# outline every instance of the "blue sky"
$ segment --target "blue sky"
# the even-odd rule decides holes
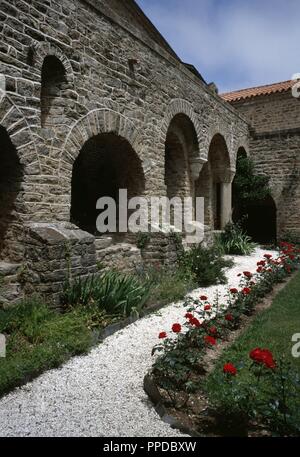
[[[208,82],[214,81],[222,92],[291,79],[292,75],[300,72],[300,0],[136,0],[139,5],[183,61],[193,64]]]

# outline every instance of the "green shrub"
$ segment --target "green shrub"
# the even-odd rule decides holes
[[[218,236],[216,242],[222,254],[239,255],[249,255],[253,252],[255,248],[255,244],[252,242],[250,237],[246,234],[238,223],[228,223],[225,228],[223,232]]]
[[[178,301],[184,298],[186,294],[197,287],[196,283],[191,272],[176,265],[173,269],[162,267],[153,267],[137,272],[143,279],[152,283],[153,287],[150,294],[148,302],[150,304],[158,304],[163,305]]]
[[[104,310],[111,314],[118,314],[126,316],[134,314],[138,316],[148,300],[152,286],[151,281],[141,281],[136,277],[132,275],[127,275],[114,271],[109,271],[101,274],[92,276],[87,278],[77,278],[73,281],[65,283],[64,292],[62,297],[62,301],[65,306],[72,306],[81,305],[86,306],[91,305],[95,305],[100,309]]]
[[[196,246],[184,253],[179,261],[182,268],[191,272],[198,286],[205,287],[221,283],[226,283],[226,277],[224,272],[224,268],[232,266],[233,261],[224,259],[216,247],[205,248],[200,245]]]

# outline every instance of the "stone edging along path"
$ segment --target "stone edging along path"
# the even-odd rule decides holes
[[[151,368],[153,361],[151,354],[153,346],[157,343],[159,332],[170,330],[174,322],[184,322],[182,302],[167,306],[152,314],[140,319],[119,331],[118,323],[108,331],[116,331],[95,347],[86,355],[74,357],[58,369],[51,370],[0,399],[0,436],[63,436],[158,437],[182,437],[182,433],[171,428],[169,424],[163,422],[153,407],[143,387],[144,376]],[[235,266],[227,270],[228,285],[199,289],[190,294],[197,297],[204,292],[212,301],[217,290],[221,295],[226,295],[227,286],[236,287],[239,281],[237,273],[246,270],[254,271],[257,262],[265,252],[258,249],[253,255],[246,257],[235,257]]]
[[[254,313],[250,316],[242,316],[241,326],[236,330],[231,332],[228,339],[218,344],[218,347],[211,350],[208,349],[206,356],[204,356],[204,360],[207,359],[207,363],[204,364],[208,367],[207,371],[207,375],[213,370],[215,361],[219,358],[223,351],[233,343],[248,327],[258,314],[269,308],[276,297],[296,275],[298,272],[288,278],[283,282],[274,286],[274,289],[260,302],[256,306]],[[154,406],[155,410],[160,417],[162,421],[168,424],[173,428],[192,437],[199,437],[203,435],[181,423],[177,418],[172,416],[164,405],[164,399],[152,375],[152,370],[149,371],[144,378],[144,389]]]

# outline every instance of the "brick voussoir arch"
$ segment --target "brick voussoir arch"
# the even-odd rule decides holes
[[[143,145],[140,130],[136,128],[135,124],[128,117],[108,108],[104,107],[98,109],[94,109],[75,123],[68,134],[62,150],[59,162],[59,176],[64,175],[72,170],[72,167],[82,148],[87,141],[94,136],[106,133],[113,133],[127,140],[141,161],[144,173],[146,173],[144,162]]]
[[[191,103],[183,99],[173,99],[168,105],[166,110],[162,127],[161,140],[161,144],[165,144],[166,139],[168,130],[171,122],[174,117],[179,114],[183,114],[187,116],[191,121],[195,129],[197,137],[199,149],[199,156],[202,158],[201,148],[203,144],[203,136],[197,116]]]
[[[13,144],[16,148],[20,163],[27,169],[26,174],[36,174],[40,173],[41,169],[39,157],[31,128],[19,107],[13,102],[7,93],[2,92],[2,95],[0,92],[0,125],[5,128]]]
[[[65,75],[69,83],[74,84],[74,74],[72,66],[69,60],[60,47],[55,44],[46,41],[42,42],[34,43],[32,47],[34,51],[33,62],[34,66],[37,66],[41,72],[43,64],[45,57],[49,56],[53,56],[57,57],[65,68]]]

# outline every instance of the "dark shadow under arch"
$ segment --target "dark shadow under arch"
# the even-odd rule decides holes
[[[17,203],[17,199],[21,189],[21,185],[23,177],[23,169],[18,156],[16,148],[11,141],[8,133],[4,127],[0,126],[0,207],[0,258],[2,259],[9,258],[14,261],[17,257],[16,250],[16,246],[18,243],[18,228],[19,224],[18,217],[19,208]]]
[[[41,78],[41,126],[43,127],[50,126],[57,123],[58,120],[62,114],[63,106],[62,100],[63,96],[63,92],[66,87],[67,80],[66,75],[66,71],[63,64],[56,56],[50,55],[47,55],[43,61]]]
[[[93,137],[85,143],[73,165],[72,182],[71,213],[71,221],[84,230],[96,235],[98,235],[96,228],[96,220],[100,211],[96,209],[96,203],[99,198],[104,197],[112,197],[116,202],[118,207],[119,199],[119,189],[127,189],[129,198],[143,195],[145,190],[145,180],[141,161],[127,140],[112,133],[98,135]]]
[[[252,237],[253,241],[261,243],[275,243],[277,239],[277,210],[276,205],[272,197],[270,196],[262,200],[258,200],[248,205],[244,212],[246,216],[243,222],[243,227],[246,231],[248,235]]]

